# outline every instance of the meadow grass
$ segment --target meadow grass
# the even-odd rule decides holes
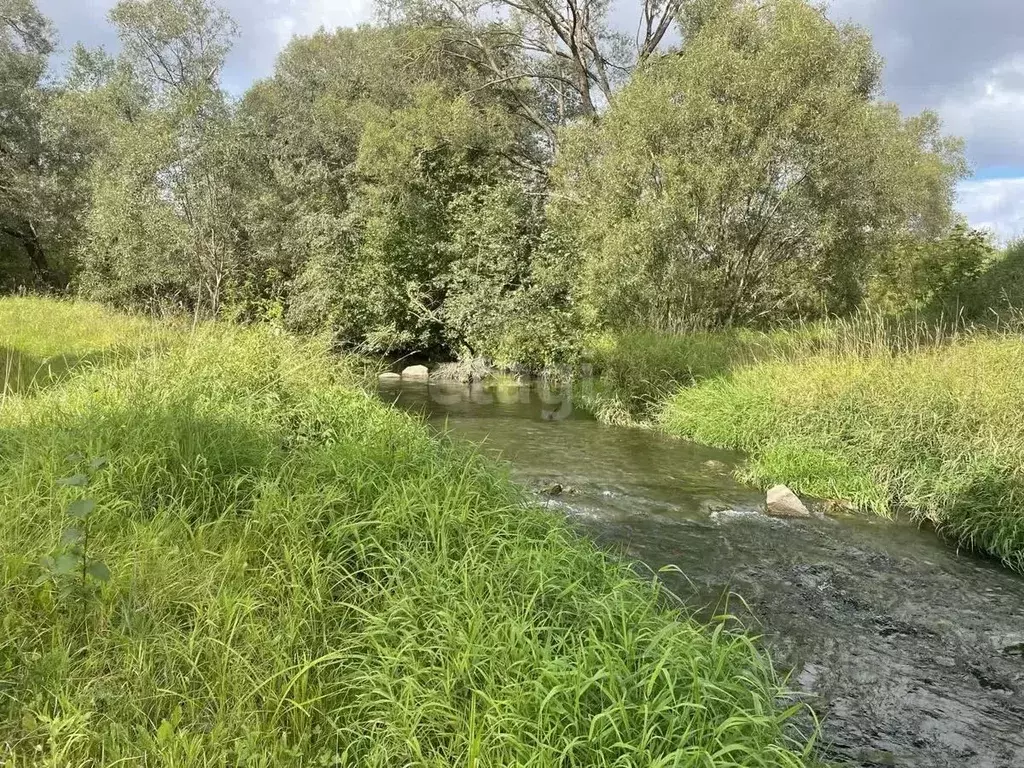
[[[950,343],[976,332],[959,318],[887,317],[877,313],[867,313],[848,319],[833,319],[810,323],[800,323],[768,331],[741,329],[671,334],[644,330],[603,335],[591,340],[587,357],[592,364],[596,380],[579,389],[579,401],[604,421],[624,423],[646,422],[655,418],[666,400],[679,389],[755,364],[774,361],[792,362],[820,355],[835,357],[888,357]]]
[[[867,340],[744,365],[676,391],[663,406],[657,422],[666,432],[709,444],[748,452],[747,479],[764,486],[782,481],[808,496],[848,500],[884,516],[901,509],[930,522],[954,543],[996,556],[1011,567],[1024,571],[1024,369],[1024,342],[1019,334],[965,331],[927,337],[891,335],[868,344]]]
[[[47,338],[49,323],[0,300],[8,339],[37,355],[59,350],[127,345],[137,352],[114,366],[82,366],[52,386],[6,396],[0,409],[0,762],[5,766],[538,766],[800,766],[812,764],[811,745],[794,731],[779,679],[750,637],[697,622],[671,605],[666,593],[573,534],[559,517],[529,504],[501,472],[466,446],[432,436],[424,425],[359,391],[353,374],[318,348],[271,332],[210,325],[148,343],[131,320],[117,320],[94,307],[37,303],[36,310],[74,322],[102,316],[106,341]],[[40,566],[65,543],[83,498],[96,503],[87,520],[87,556],[109,570],[108,581]]]
[[[120,315],[98,305],[29,297],[9,297],[0,301],[0,377],[2,381],[0,397],[48,386],[60,381],[70,371],[83,366],[100,365],[133,356],[144,346],[159,343],[174,331],[168,324],[161,325],[147,319]]]

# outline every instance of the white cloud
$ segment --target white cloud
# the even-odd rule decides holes
[[[332,29],[339,27],[353,26],[370,19],[373,9],[373,0],[267,0],[269,19],[265,23],[274,32],[279,48],[284,46],[294,35],[309,34],[321,27]]]
[[[1014,178],[964,181],[959,187],[959,207],[972,226],[992,232],[1000,242],[1006,242],[1024,235],[1024,178]]]
[[[1015,166],[1024,167],[1024,139],[1017,128],[1024,117],[1024,4],[1021,0],[833,0],[831,4],[833,18],[851,19],[868,27],[886,61],[884,80],[886,95],[911,113],[927,108],[937,109],[949,132],[966,137],[968,157],[977,168]]]
[[[974,78],[970,83],[948,95],[937,108],[943,117],[947,128],[953,134],[968,137],[975,163],[981,168],[992,165],[1024,164],[1024,135],[1019,128],[1024,122],[1024,52],[996,65]]]

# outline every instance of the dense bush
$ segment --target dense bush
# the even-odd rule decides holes
[[[929,240],[904,240],[877,259],[875,272],[869,284],[869,303],[888,314],[918,312],[934,316],[973,313],[972,305],[978,305],[982,291],[978,284],[979,278],[994,259],[995,251],[986,234],[958,224],[949,234]],[[988,305],[995,307],[996,301]]]
[[[341,345],[360,345],[375,352],[466,350],[472,354],[487,351],[497,327],[508,320],[509,304],[526,282],[543,219],[526,180],[513,163],[531,156],[529,137],[497,95],[483,88],[473,68],[447,50],[437,34],[425,29],[395,27],[346,30],[294,41],[282,54],[274,77],[253,87],[240,106],[239,121],[251,149],[244,158],[251,166],[244,205],[241,283],[249,274],[270,278],[252,280],[235,295],[243,316],[259,316],[262,302],[275,299],[288,326],[305,331],[329,331]]]
[[[967,292],[967,312],[972,319],[987,323],[994,323],[998,324],[1000,317],[1019,315],[1024,311],[1024,240],[1017,240],[1000,252],[991,257]]]

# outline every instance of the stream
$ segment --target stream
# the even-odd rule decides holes
[[[572,410],[570,402],[549,391],[527,387],[497,390],[477,385],[402,381],[381,384],[381,397],[458,437],[476,442],[511,465],[513,476],[607,550],[656,570],[671,564],[680,570],[662,573],[662,578],[675,595],[706,617],[728,610],[759,636],[782,671],[791,671],[789,686],[802,694],[822,719],[823,757],[840,765],[999,768],[1024,768],[1024,579],[984,559],[958,552],[930,532],[909,524],[853,515],[835,519],[782,521],[756,515],[764,494],[732,479],[741,456],[662,436],[652,431],[604,425]],[[565,490],[556,496],[539,491],[557,483]]]

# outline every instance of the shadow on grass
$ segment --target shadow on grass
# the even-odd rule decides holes
[[[0,346],[0,378],[2,382],[0,389],[0,395],[5,396],[19,394],[27,394],[59,384],[77,371],[89,367],[108,364],[113,360],[123,357],[125,349],[90,350],[83,352],[61,353],[46,357],[39,357],[8,347]]]

